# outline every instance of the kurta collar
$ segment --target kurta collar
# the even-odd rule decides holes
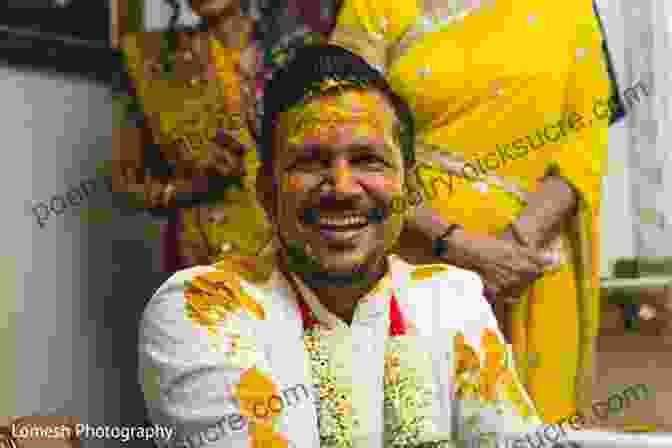
[[[352,324],[369,324],[389,317],[390,335],[394,336],[405,334],[407,328],[407,324],[397,300],[394,286],[395,270],[397,259],[393,256],[388,256],[388,270],[370,292],[360,299],[354,313]],[[320,301],[313,291],[297,275],[290,273],[293,281],[289,281],[283,276],[299,305],[305,329],[319,324],[329,329],[347,328],[348,324],[338,316],[328,310]],[[298,294],[294,289],[292,283],[297,286]]]

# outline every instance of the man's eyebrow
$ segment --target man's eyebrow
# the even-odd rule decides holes
[[[295,156],[299,156],[307,154],[314,154],[329,149],[328,145],[318,144],[311,144],[309,145],[293,145],[289,147],[291,153]]]
[[[354,152],[381,152],[388,146],[387,142],[381,141],[382,142],[355,143],[342,147],[341,151]],[[323,152],[333,152],[332,146],[324,144],[311,144],[303,146],[299,145],[289,147],[295,156],[300,156],[308,154],[314,155]]]

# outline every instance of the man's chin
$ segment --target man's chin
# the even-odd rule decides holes
[[[293,272],[301,277],[309,286],[322,288],[327,287],[365,287],[376,275],[376,267],[380,264],[374,261],[375,256],[357,248],[350,250],[335,251],[324,248],[315,248],[317,244],[312,245],[296,241],[288,241],[286,245],[286,257],[289,271]],[[315,249],[306,250],[311,247]]]
[[[346,257],[333,260],[316,258],[320,268],[309,270],[303,274],[306,281],[316,287],[363,287],[370,283],[376,275],[375,268],[378,264],[368,259],[364,262],[362,257]]]
[[[315,288],[343,288],[364,287],[371,279],[372,274],[370,272],[358,269],[347,271],[326,271],[304,272],[300,274],[304,282],[309,286]]]

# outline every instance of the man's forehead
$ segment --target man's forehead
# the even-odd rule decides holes
[[[332,135],[338,135],[341,130],[348,129],[355,131],[355,136],[362,137],[378,134],[380,138],[393,132],[397,119],[394,110],[381,93],[373,90],[357,90],[352,89],[336,94],[330,94],[317,97],[306,103],[295,106],[283,114],[280,121],[283,137],[287,139],[290,145],[300,145],[307,139],[314,139],[320,136]]]
[[[286,147],[289,152],[321,151],[325,150],[340,151],[358,150],[363,148],[398,149],[392,133],[387,129],[365,123],[353,121],[344,121],[333,126],[307,133],[299,138],[291,138],[287,140]]]
[[[341,90],[337,89],[333,89],[299,104],[295,108],[297,109],[314,107],[335,106],[348,108],[352,108],[356,111],[364,111],[366,108],[371,109],[384,109],[385,112],[395,114],[393,109],[384,95],[376,89],[345,88]]]

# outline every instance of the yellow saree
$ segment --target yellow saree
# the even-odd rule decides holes
[[[601,49],[602,37],[589,0],[572,0],[568,3],[539,0],[500,0],[471,4],[458,0],[344,0],[331,41],[361,55],[384,72],[393,89],[408,102],[416,117],[420,177],[424,184],[438,186],[432,205],[447,221],[463,224],[468,231],[496,234],[509,225],[525,206],[525,193],[535,191],[543,177],[552,173],[565,177],[580,195],[578,214],[566,226],[557,242],[565,256],[554,271],[548,272],[531,287],[511,314],[512,342],[520,374],[544,421],[556,421],[590,404],[594,367],[594,343],[598,328],[599,304],[598,239],[601,178],[606,153],[608,121],[600,102],[609,97],[609,80]],[[451,172],[436,164],[436,151],[463,160],[462,169]]]

